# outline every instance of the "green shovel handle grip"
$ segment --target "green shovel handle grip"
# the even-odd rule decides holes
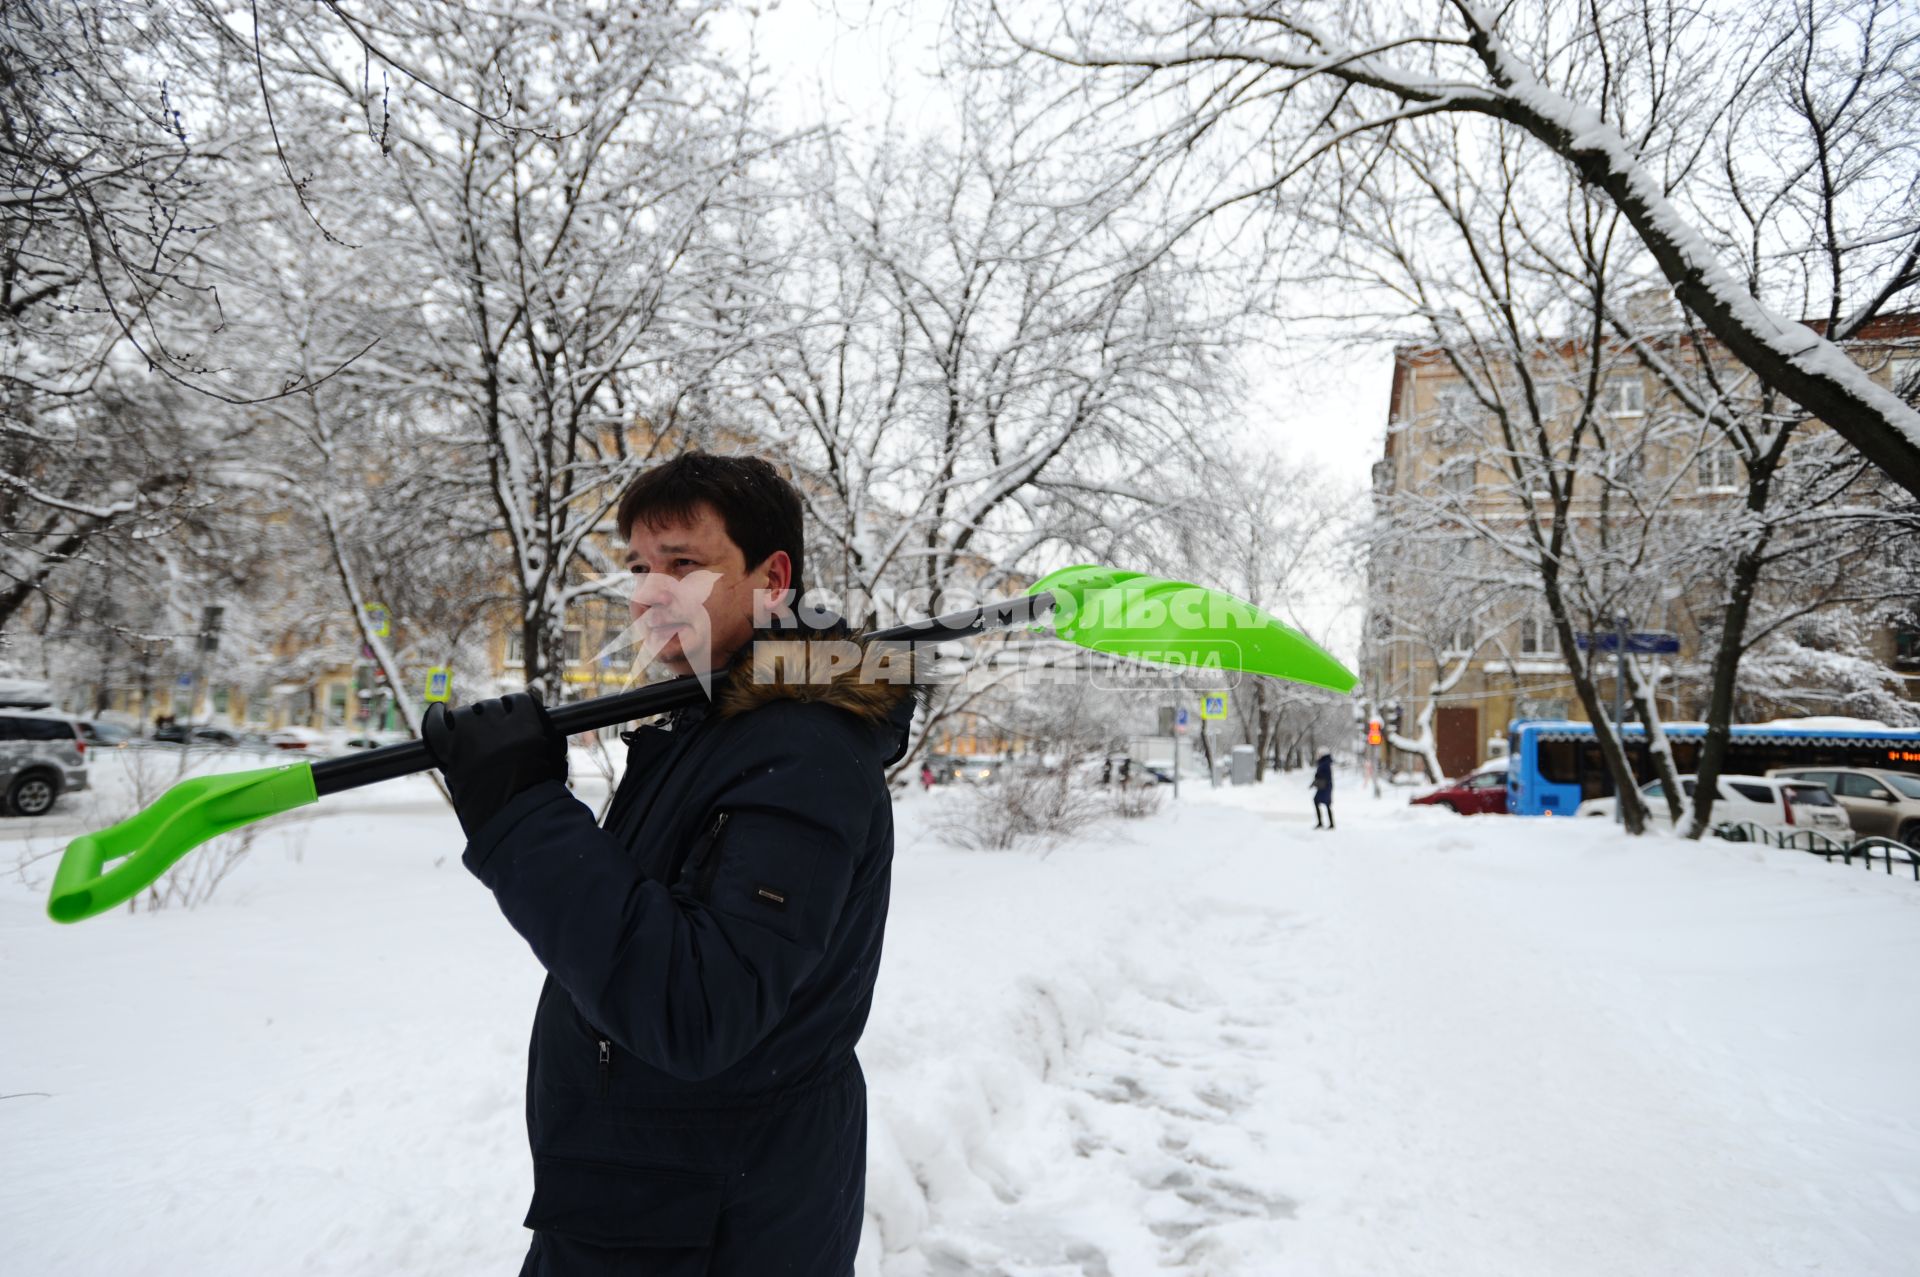
[[[76,838],[65,851],[57,868],[48,906],[49,915],[57,922],[72,924],[131,900],[188,852],[216,836],[261,819],[317,801],[311,765],[301,762],[264,769],[197,777],[179,783],[134,816],[101,831]]]

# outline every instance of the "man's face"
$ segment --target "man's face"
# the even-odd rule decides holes
[[[791,562],[785,551],[776,551],[761,564],[747,565],[742,550],[729,538],[719,512],[705,502],[697,504],[689,521],[652,526],[636,520],[628,539],[628,564],[635,577],[630,607],[642,644],[678,675],[720,669],[752,635],[756,591],[784,592],[790,584]]]

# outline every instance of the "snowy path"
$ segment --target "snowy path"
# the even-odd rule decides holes
[[[1180,807],[1042,855],[953,852],[930,832],[943,795],[905,799],[889,948],[863,1057],[873,1100],[866,1277],[1131,1277],[1148,1274],[1905,1274],[1920,1242],[1920,886],[1785,853],[1622,840],[1601,826],[1453,818],[1348,799],[1337,834],[1314,833],[1291,783],[1189,795]],[[0,1096],[0,1271],[38,1274],[512,1273],[528,1181],[519,1110],[526,1022],[539,973],[456,863],[457,832],[434,798],[400,783],[266,837],[218,902],[196,913],[106,917],[73,929],[44,923],[38,891],[0,887]]]
[[[1071,1131],[1065,1142],[1030,1117],[1042,1098],[948,1121],[996,1148],[1031,1147],[1030,1175],[999,1175],[992,1203],[936,1176],[937,1223],[884,1272],[1129,1273],[1905,1273],[1920,1237],[1920,1107],[1898,1076],[1914,1056],[1920,897],[1911,883],[1857,875],[1806,857],[1769,859],[1742,847],[1627,846],[1606,829],[1449,819],[1368,807],[1339,834],[1316,834],[1275,794],[1203,796],[1199,812],[1162,817],[1158,847],[1081,852],[1124,865],[1122,890],[1096,897],[1081,874],[1069,888],[1087,935],[1045,929],[1048,950],[1100,950],[1108,970],[1073,962],[1038,980],[1034,997],[1070,1004],[1060,1056],[1039,1072]],[[1023,951],[1017,964],[1044,972],[1044,955]],[[1205,840],[1172,833],[1193,822]]]

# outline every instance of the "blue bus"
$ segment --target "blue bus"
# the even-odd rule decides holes
[[[1509,726],[1508,813],[1573,815],[1583,800],[1613,795],[1612,781],[1589,723],[1559,720],[1517,720]],[[1805,725],[1734,726],[1723,770],[1730,774],[1760,775],[1773,768],[1808,765],[1858,766],[1920,773],[1920,730],[1826,725],[1814,719]],[[1680,775],[1695,773],[1705,731],[1704,723],[1671,723],[1664,728]],[[1621,729],[1634,772],[1641,784],[1655,778],[1640,724],[1628,724]]]

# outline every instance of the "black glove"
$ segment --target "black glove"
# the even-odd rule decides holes
[[[444,703],[431,704],[422,723],[422,740],[444,776],[462,827],[470,839],[518,794],[545,780],[566,781],[566,745],[537,696],[524,692],[481,701],[449,711]]]

